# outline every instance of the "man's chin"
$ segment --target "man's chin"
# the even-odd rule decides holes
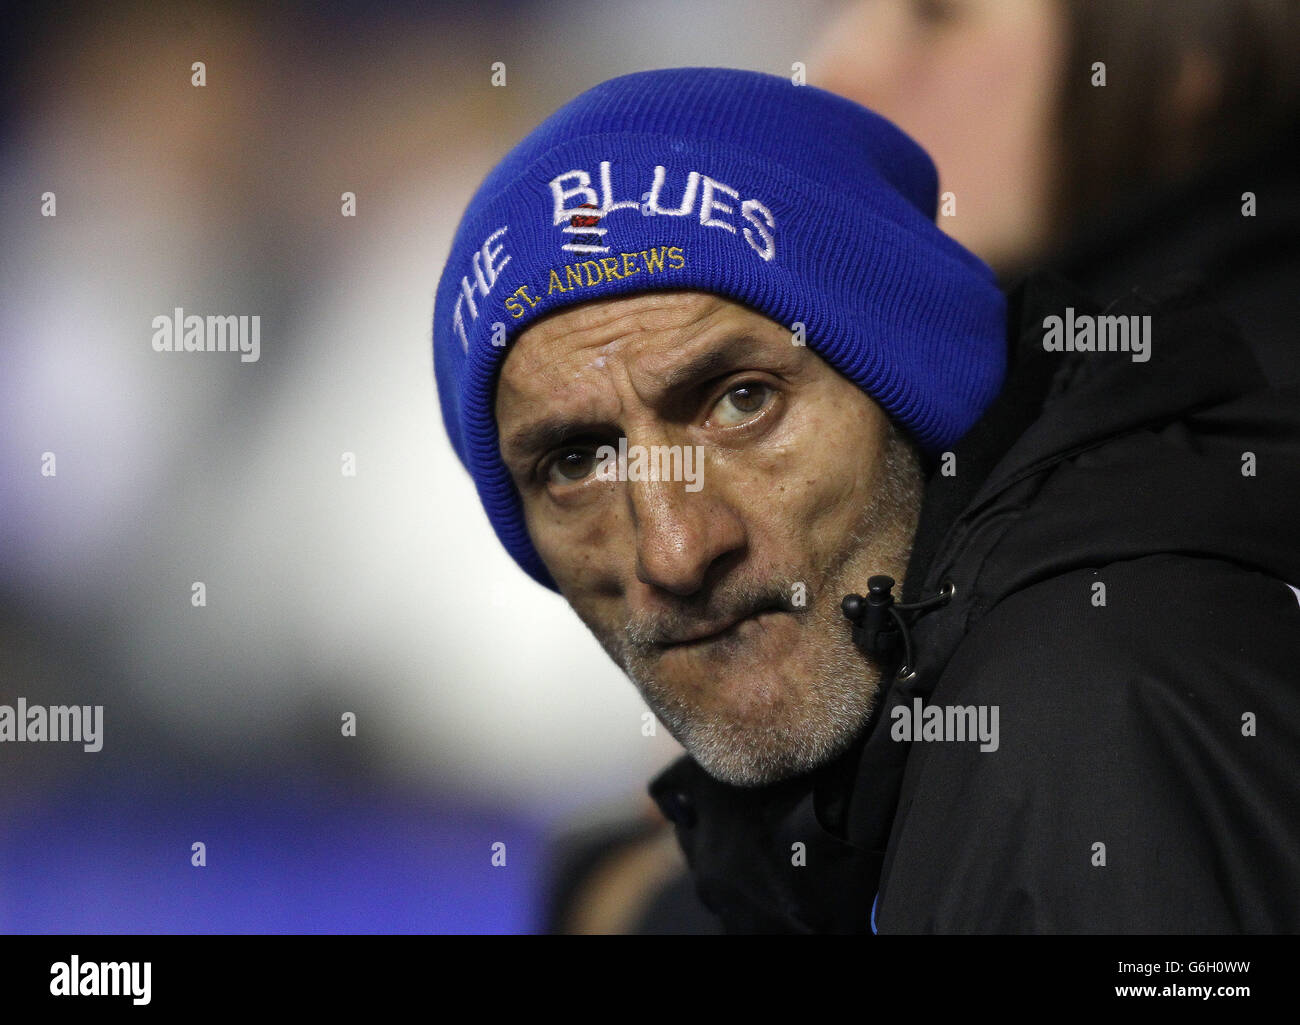
[[[809,773],[833,760],[846,749],[851,741],[820,751],[811,751],[797,743],[793,745],[776,743],[756,745],[731,738],[688,736],[683,745],[694,760],[711,776],[721,782],[743,788],[756,788],[773,784]]]
[[[870,709],[855,697],[807,707],[792,702],[785,690],[794,678],[768,666],[758,680],[738,681],[730,675],[719,689],[708,694],[712,700],[707,708],[684,708],[680,702],[643,688],[642,693],[657,716],[700,766],[719,781],[742,787],[758,787],[808,773],[835,759],[847,749],[869,718]]]
[[[822,622],[782,612],[767,612],[746,620],[723,636],[675,646],[622,665],[656,716],[703,769],[720,781],[742,787],[758,787],[812,772],[844,753],[869,720],[876,682],[861,655],[842,638],[816,643]]]
[[[766,646],[736,645],[730,641],[669,649],[637,674],[628,673],[662,722],[679,726],[684,733],[705,733],[740,744],[749,738],[785,736],[793,744],[815,709],[807,707],[808,695],[803,692],[812,674],[796,643],[770,652]]]

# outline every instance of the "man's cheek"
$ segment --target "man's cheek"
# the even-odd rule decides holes
[[[770,512],[789,508],[790,488],[802,479],[799,475],[799,455],[798,450],[784,446],[727,450],[706,450],[705,469],[702,492],[719,505],[744,512],[747,518],[754,514],[765,518]]]
[[[789,556],[801,554],[811,539],[808,532],[840,503],[843,487],[838,481],[829,481],[809,453],[793,446],[755,456],[748,464],[729,467],[725,477],[726,493],[734,506],[745,510],[744,514],[755,538],[766,537],[780,547],[777,553]]]
[[[527,526],[535,547],[557,584],[573,589],[591,586],[614,573],[618,561],[615,551],[619,529],[619,517],[607,510],[603,516],[587,510],[577,511],[562,509],[526,517]]]

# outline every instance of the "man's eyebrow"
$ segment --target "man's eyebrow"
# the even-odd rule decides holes
[[[704,349],[680,364],[671,367],[658,376],[657,380],[662,393],[668,393],[685,386],[709,379],[734,368],[747,356],[753,355],[758,349],[757,340],[747,333],[728,335],[722,342]]]
[[[576,418],[560,415],[545,418],[521,428],[512,433],[502,447],[503,456],[507,458],[511,456],[524,457],[553,448],[565,441],[580,435],[594,433],[602,427],[601,423],[585,418]]]

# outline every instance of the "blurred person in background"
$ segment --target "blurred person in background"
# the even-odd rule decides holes
[[[1237,323],[1268,377],[1278,383],[1297,379],[1300,355],[1293,328],[1300,313],[1300,152],[1300,4],[1293,0],[854,0],[828,24],[809,67],[815,83],[883,113],[919,142],[937,162],[942,191],[953,195],[953,208],[939,225],[994,266],[1008,286],[1032,268],[1052,267],[1104,303],[1136,289],[1195,282]]]

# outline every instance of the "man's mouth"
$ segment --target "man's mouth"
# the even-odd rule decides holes
[[[774,605],[769,605],[739,617],[712,624],[705,624],[682,633],[671,636],[655,645],[662,651],[702,647],[733,638],[749,623],[786,611]]]

